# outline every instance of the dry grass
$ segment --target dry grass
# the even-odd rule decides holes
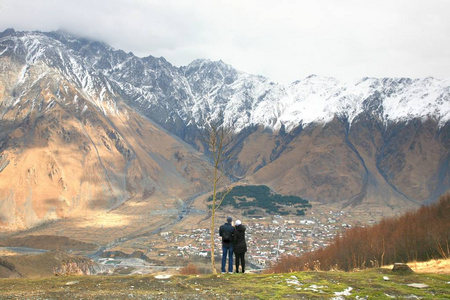
[[[408,265],[414,272],[419,273],[423,273],[446,274],[450,274],[450,259],[442,259],[436,260],[434,259],[429,261],[423,262],[418,262],[416,261],[408,263]],[[387,265],[389,266],[384,266],[383,269],[392,269],[394,265]]]

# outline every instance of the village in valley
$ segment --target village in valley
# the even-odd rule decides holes
[[[366,215],[362,212],[352,212],[337,210],[321,211],[317,209],[313,209],[303,216],[285,215],[269,215],[240,218],[246,227],[246,239],[249,251],[246,253],[247,271],[259,272],[267,268],[279,258],[284,255],[292,255],[299,256],[306,252],[313,251],[326,246],[338,235],[347,229],[357,225],[368,225],[376,222],[373,215]],[[175,272],[190,262],[199,265],[203,265],[207,269],[211,261],[210,228],[196,228],[194,229],[177,229],[159,232],[155,237],[142,237],[133,243],[139,243],[147,261],[135,258],[130,259],[108,258],[102,258],[97,261],[101,264],[135,268],[140,273],[151,273],[161,271],[171,271]],[[223,224],[226,218],[224,214],[216,223],[215,246],[216,261],[219,262],[222,254],[221,239],[218,233],[219,226]],[[238,219],[234,218],[233,224]],[[360,223],[364,220],[365,224]]]
[[[280,255],[294,255],[298,256],[305,252],[312,251],[328,245],[331,240],[340,232],[346,228],[350,228],[351,225],[341,222],[342,212],[334,212],[330,211],[324,223],[323,218],[312,215],[308,217],[288,216],[275,215],[263,218],[254,218],[248,219],[244,225],[247,227],[246,234],[246,240],[248,248],[246,258],[251,267],[258,269],[264,269],[277,260]],[[183,246],[177,246],[173,249],[177,256],[186,258],[198,256],[205,257],[210,257],[210,233],[209,229],[195,229],[190,232],[176,234],[172,232],[162,232],[161,235],[164,236],[168,244],[183,244]],[[215,235],[215,252],[216,256],[221,257],[222,251],[220,235]]]

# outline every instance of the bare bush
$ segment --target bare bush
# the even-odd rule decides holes
[[[200,272],[196,265],[195,265],[192,263],[188,263],[186,266],[181,269],[180,270],[180,274],[185,275],[195,275],[200,274]]]

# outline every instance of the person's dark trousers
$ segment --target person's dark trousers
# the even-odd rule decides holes
[[[239,265],[243,266],[242,267],[242,273],[246,272],[245,271],[245,253],[235,253],[236,259],[236,273],[240,272],[239,271]]]
[[[224,274],[225,271],[225,267],[227,258],[227,256],[229,257],[228,266],[228,272],[232,273],[233,271],[233,246],[231,245],[227,246],[223,246],[222,248],[223,252],[222,257],[222,263],[221,270]]]

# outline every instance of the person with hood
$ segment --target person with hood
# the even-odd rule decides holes
[[[234,245],[234,252],[236,260],[236,273],[239,273],[239,265],[241,265],[243,274],[245,271],[245,254],[247,251],[247,247],[246,243],[245,236],[246,227],[242,224],[240,220],[237,220],[235,224]]]
[[[233,244],[235,229],[232,225],[231,222],[232,222],[232,218],[231,217],[227,217],[227,223],[226,223],[219,228],[219,234],[222,238],[222,263],[221,268],[222,274],[225,274],[225,268],[226,264],[227,256],[229,257],[228,266],[228,272],[231,273],[233,272]]]

